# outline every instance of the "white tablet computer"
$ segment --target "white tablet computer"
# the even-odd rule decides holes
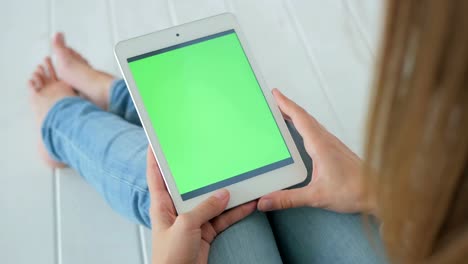
[[[124,41],[118,43],[115,48],[115,54],[165,181],[178,213],[182,213],[192,209],[218,189],[227,188],[231,196],[228,208],[253,200],[271,192],[289,187],[306,180],[306,169],[278,108],[260,73],[233,14],[223,14]]]

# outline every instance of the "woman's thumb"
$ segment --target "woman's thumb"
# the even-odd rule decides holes
[[[258,203],[258,210],[263,211],[268,211],[285,209],[289,208],[300,207],[308,205],[307,195],[306,194],[306,190],[302,188],[298,188],[300,189],[283,190],[271,193],[261,198]]]
[[[230,193],[225,189],[223,189],[218,191],[213,195],[204,201],[187,214],[192,224],[199,227],[210,220],[219,215],[224,211],[229,201]]]

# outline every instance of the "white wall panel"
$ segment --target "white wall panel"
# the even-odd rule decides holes
[[[53,263],[55,259],[53,192],[52,170],[46,167],[38,157],[37,144],[39,136],[39,129],[36,125],[34,117],[29,103],[27,82],[35,68],[49,52],[48,45],[48,33],[49,29],[48,2],[44,0],[28,1],[3,1],[0,10],[0,34],[2,35],[0,43],[0,77],[2,81],[2,102],[0,106],[0,166],[1,170],[0,179],[0,233],[0,263]]]

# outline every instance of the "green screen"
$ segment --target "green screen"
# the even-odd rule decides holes
[[[233,30],[128,59],[131,72],[164,154],[179,191],[183,195],[193,191],[193,195],[184,198],[190,198],[236,182],[228,179],[241,175],[254,176],[292,163],[291,155],[284,141],[236,34]],[[271,163],[279,165],[271,167]]]

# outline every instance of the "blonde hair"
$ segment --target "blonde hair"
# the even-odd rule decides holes
[[[368,139],[366,151],[366,174],[368,187],[375,195],[379,210],[378,214],[383,223],[382,236],[389,258],[398,263],[422,263],[433,262],[455,263],[468,262],[468,177],[467,173],[468,141],[468,0],[388,0],[383,40],[368,127]]]

